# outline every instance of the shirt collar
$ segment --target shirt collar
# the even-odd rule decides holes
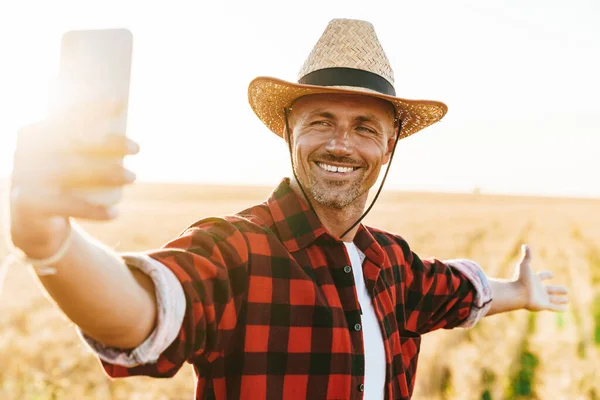
[[[290,179],[285,177],[268,198],[267,203],[273,220],[273,224],[283,244],[289,252],[297,251],[307,246],[320,238],[327,241],[340,241],[332,236],[323,225],[316,214],[311,210],[306,201],[295,193],[290,186]],[[384,251],[372,234],[364,225],[360,223],[354,242],[366,257],[378,265],[383,264]]]
[[[297,251],[305,247],[314,241],[322,235],[326,233],[330,236],[318,217],[310,208],[304,199],[300,198],[291,188],[289,182],[289,178],[284,178],[282,181],[269,197],[267,202],[273,221],[274,226],[278,234],[280,239],[289,252]]]
[[[376,239],[370,229],[362,224],[360,224],[357,232],[354,239],[354,242],[361,251],[365,254],[366,258],[373,262],[375,265],[380,266],[384,264],[385,256],[385,252],[380,243]]]

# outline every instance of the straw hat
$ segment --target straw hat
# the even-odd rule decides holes
[[[258,77],[251,82],[248,89],[248,95],[250,106],[262,122],[277,135],[282,136],[284,131],[284,120],[283,109],[288,107],[298,98],[309,94],[326,93],[343,93],[368,95],[389,101],[396,107],[398,115],[402,122],[401,138],[407,137],[440,120],[447,113],[447,106],[441,102],[425,100],[412,100],[396,97],[393,72],[388,59],[376,35],[373,25],[367,21],[344,19],[335,19],[330,22],[300,70],[297,84],[270,77]]]

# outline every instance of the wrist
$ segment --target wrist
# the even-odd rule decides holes
[[[528,304],[528,300],[526,290],[524,285],[518,280],[510,280],[506,282],[506,287],[509,289],[506,291],[506,295],[510,296],[508,303],[511,305],[507,311],[511,311],[515,310],[526,309]]]
[[[54,217],[43,220],[27,221],[27,224],[23,224],[18,221],[11,221],[11,234],[10,239],[15,248],[21,251],[26,257],[34,259],[44,259],[51,256],[57,252],[68,237],[71,228],[70,223],[68,218],[58,217]]]
[[[487,315],[490,315],[527,308],[529,300],[527,296],[527,292],[525,286],[518,280],[511,280],[490,278],[489,280],[492,291],[492,300],[491,307]]]
[[[526,286],[520,280],[516,280],[511,282],[513,286],[517,307],[516,309],[528,309],[529,304],[529,300]]]

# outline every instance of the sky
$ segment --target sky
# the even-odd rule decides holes
[[[141,144],[141,153],[126,162],[142,181],[277,185],[281,177],[290,175],[289,158],[283,141],[262,125],[247,103],[247,85],[256,76],[271,76],[295,82],[299,69],[331,18],[356,18],[371,21],[394,69],[398,97],[444,101],[450,109],[446,117],[440,122],[400,142],[386,185],[393,189],[464,192],[477,188],[486,193],[600,197],[600,3],[594,0],[447,1],[443,0],[402,1],[198,1],[27,1],[1,1],[0,7],[0,177],[9,177],[16,134],[20,127],[45,117],[50,90],[57,76],[61,34],[72,29],[128,28],[135,36],[127,135]]]

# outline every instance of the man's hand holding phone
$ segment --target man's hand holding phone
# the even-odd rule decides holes
[[[30,257],[40,259],[53,255],[67,237],[69,229],[69,217],[97,220],[109,220],[116,216],[115,204],[99,203],[80,195],[80,191],[90,188],[114,189],[133,182],[135,175],[123,167],[122,157],[138,153],[139,146],[121,133],[104,134],[99,141],[97,135],[74,131],[74,129],[103,129],[103,115],[87,116],[85,124],[81,120],[81,114],[77,113],[71,118],[48,120],[23,128],[19,133],[13,168],[10,204],[12,240],[14,244]],[[110,106],[95,105],[95,109],[110,113]],[[72,124],[74,118],[79,118],[81,123]]]

